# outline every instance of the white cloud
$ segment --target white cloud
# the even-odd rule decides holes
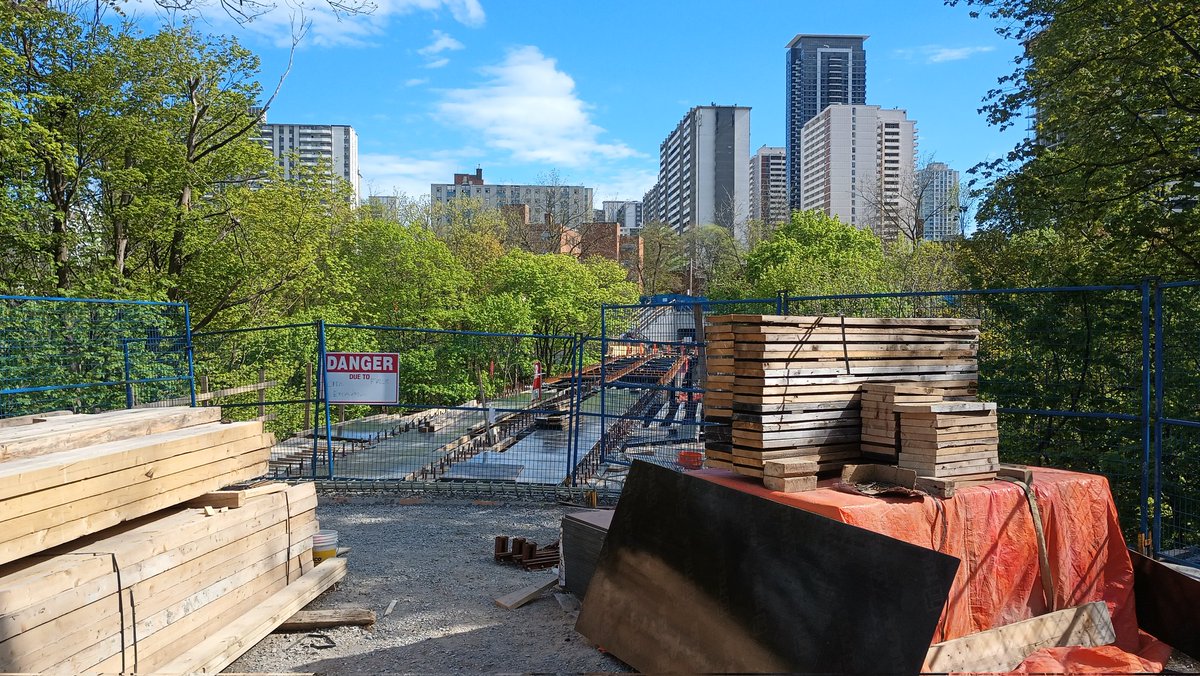
[[[652,169],[644,168],[629,168],[619,170],[608,176],[599,176],[592,179],[587,185],[594,185],[594,196],[596,207],[606,200],[614,201],[623,200],[641,201],[645,193],[658,180],[658,173],[657,168]]]
[[[276,6],[244,25],[244,29],[266,37],[280,46],[290,46],[294,26],[303,22],[310,25],[303,44],[322,47],[371,45],[376,38],[387,34],[390,22],[401,17],[421,12],[436,14],[447,11],[457,22],[470,27],[481,27],[487,19],[480,0],[362,0],[369,11],[358,14],[337,13],[326,0],[267,0]],[[233,30],[232,21],[212,0],[203,12],[204,18],[224,30]],[[152,7],[152,0],[132,0],[130,4]]]
[[[449,58],[441,58],[427,63],[425,66],[427,68],[434,69],[441,68],[449,64]]]
[[[424,56],[430,56],[445,51],[461,50],[465,47],[462,43],[451,36],[439,30],[434,30],[432,35],[433,41],[428,45],[418,50],[418,53]]]
[[[413,198],[428,197],[431,183],[450,182],[454,172],[459,171],[459,162],[452,153],[436,153],[431,156],[412,157],[390,154],[365,153],[359,155],[359,167],[363,178],[362,183],[364,194],[391,195],[398,192]]]
[[[404,84],[407,88],[408,87],[418,86],[429,82],[429,78],[412,78],[405,81]]]
[[[577,96],[574,79],[557,68],[556,61],[543,55],[537,47],[525,46],[510,50],[502,63],[481,69],[487,80],[477,87],[447,90],[437,108],[443,120],[457,127],[476,131],[488,146],[509,152],[518,161],[543,163],[562,166],[583,166],[600,159],[618,159],[636,156],[637,152],[620,142],[608,143],[598,140],[605,131],[592,122],[588,110],[590,106]]]
[[[958,47],[949,47],[938,45],[925,45],[914,48],[896,50],[895,54],[899,57],[910,60],[922,60],[926,63],[940,63],[967,59],[977,54],[994,51],[995,47],[990,45]]]

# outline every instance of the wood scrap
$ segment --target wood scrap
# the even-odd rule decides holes
[[[319,610],[300,610],[295,613],[276,628],[275,632],[285,632],[308,631],[345,626],[370,626],[376,622],[376,616],[374,611],[364,608],[336,608]]]
[[[558,584],[558,577],[555,575],[494,599],[495,604],[500,607],[511,610],[526,604],[540,596],[545,592]]]
[[[1107,606],[1103,601],[1096,601],[937,644],[930,647],[922,671],[926,673],[969,672],[983,672],[1004,673],[1014,670],[1029,655],[1042,648],[1062,646],[1076,646],[1091,647],[1111,644],[1117,640]]]

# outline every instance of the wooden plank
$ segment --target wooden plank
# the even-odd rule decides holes
[[[558,577],[556,575],[493,599],[496,605],[509,610],[515,609],[533,600],[549,589],[557,585]]]
[[[780,477],[764,475],[763,480],[764,486],[769,489],[775,491],[789,493],[802,492],[817,489],[817,476]]]
[[[252,610],[169,662],[158,666],[157,670],[164,673],[218,673],[288,618],[346,575],[346,559],[333,558],[324,561],[296,582],[270,597]]]
[[[298,611],[276,628],[275,632],[285,632],[308,631],[346,626],[370,626],[376,622],[376,615],[374,611],[364,608],[336,608],[320,610],[304,610]]]
[[[1032,653],[1043,648],[1063,646],[1077,646],[1092,647],[1112,644],[1117,640],[1106,604],[1100,600],[1077,607],[1059,611],[937,644],[930,647],[921,671],[926,673],[967,672],[984,672],[1005,673],[1014,670]]]
[[[287,484],[274,482],[261,486],[234,490],[224,489],[208,493],[185,503],[189,506],[205,506],[235,508],[242,507],[248,498],[271,493],[287,490]]]
[[[929,404],[895,404],[894,410],[906,416],[910,414],[952,413],[985,412],[994,411],[998,408],[996,402],[944,402]]]
[[[763,466],[765,475],[769,477],[791,477],[813,475],[818,472],[818,463],[812,460],[796,458],[764,461]]]
[[[257,392],[278,386],[278,381],[267,381],[248,385],[232,387],[210,392],[201,392],[196,394],[195,399],[196,403],[207,401],[218,398],[253,392]],[[191,404],[190,396],[140,404],[134,407],[139,409],[152,408],[159,408],[169,406],[187,406]]]
[[[225,424],[215,423],[147,436],[143,438],[111,442],[51,455],[0,462],[0,500],[73,482],[135,466],[147,464],[178,453],[180,448],[209,447],[263,433],[259,422]]]
[[[935,326],[958,327],[978,327],[982,322],[977,319],[941,318],[869,318],[822,316],[776,315],[730,314],[719,316],[721,322],[735,324],[765,324],[769,325],[838,327],[843,326],[903,326],[924,327]]]
[[[13,427],[17,427],[35,424],[45,422],[50,418],[69,415],[73,415],[73,411],[62,410],[5,418],[0,418],[0,429]]]
[[[220,420],[220,409],[173,408],[154,411],[136,411],[125,415],[108,417],[94,416],[85,423],[79,421],[82,416],[70,416],[54,419],[64,421],[61,426],[50,422],[15,429],[23,430],[24,434],[0,436],[0,461],[18,457],[28,457],[61,451],[71,450],[90,445],[139,437]]]

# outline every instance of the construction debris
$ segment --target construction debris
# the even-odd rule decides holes
[[[370,626],[376,622],[376,615],[374,611],[364,608],[336,608],[320,610],[304,610],[298,611],[276,628],[275,632],[286,632],[307,631],[345,626]]]
[[[526,604],[539,597],[546,591],[558,585],[558,577],[554,576],[527,586],[495,599],[495,604],[500,607],[511,610]]]
[[[495,541],[494,557],[497,562],[510,562],[518,565],[525,570],[538,570],[556,566],[559,562],[559,542],[555,542],[543,548],[539,548],[536,542],[528,541],[523,537],[510,538],[506,536],[496,536]]]

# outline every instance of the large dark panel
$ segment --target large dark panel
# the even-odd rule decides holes
[[[1140,628],[1194,659],[1200,659],[1200,581],[1179,572],[1166,565],[1131,550],[1130,554],[1135,574],[1134,591],[1138,624]]]
[[[576,627],[583,635],[642,672],[737,672],[918,673],[959,563],[955,558],[651,464],[635,460],[620,499]]]

